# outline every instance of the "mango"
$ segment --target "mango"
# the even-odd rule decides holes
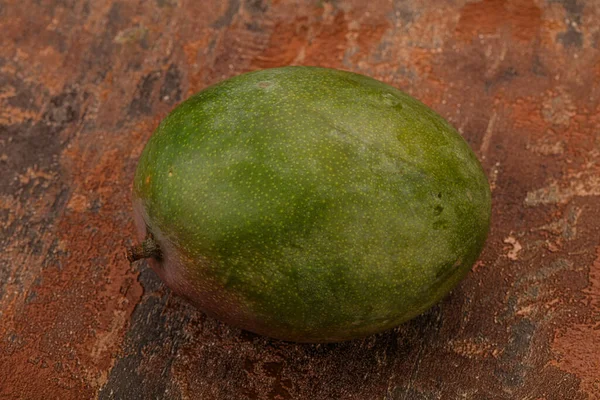
[[[377,80],[354,73],[315,67],[283,67],[242,74],[204,89],[179,105],[162,121],[143,150],[133,182],[133,209],[141,244],[129,249],[130,262],[146,258],[167,286],[210,315],[237,327],[279,339],[301,342],[331,342],[348,340],[388,330],[422,313],[446,296],[470,270],[484,246],[490,223],[491,201],[489,185],[478,159],[463,138],[443,118],[411,96]]]

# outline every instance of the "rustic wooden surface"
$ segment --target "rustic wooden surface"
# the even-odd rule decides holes
[[[593,0],[331,0],[211,0],[0,0],[0,399],[460,399],[600,399],[600,2]],[[123,248],[133,236],[129,188],[138,157],[156,122],[182,99],[212,83],[241,72],[288,64],[323,65],[369,74],[413,94],[448,118],[460,131],[479,155],[493,187],[493,225],[486,250],[466,280],[438,307],[395,330],[362,340],[332,345],[300,345],[274,341],[234,329],[203,315],[169,292],[144,264],[132,270],[125,259]]]

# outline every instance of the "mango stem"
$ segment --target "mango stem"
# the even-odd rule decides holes
[[[152,257],[157,259],[161,259],[162,254],[160,248],[156,242],[151,234],[148,234],[142,243],[127,247],[127,258],[130,263],[143,259]]]

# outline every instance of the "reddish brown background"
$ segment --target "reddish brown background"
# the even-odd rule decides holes
[[[0,0],[0,399],[230,399],[600,399],[600,2],[593,0],[358,0],[346,1],[236,0],[222,1],[168,0]],[[322,65],[365,73],[408,91],[437,110],[460,130],[482,161],[493,189],[493,225],[486,249],[470,275],[442,304],[398,329],[362,340],[332,345],[299,345],[268,340],[224,325],[195,310],[169,292],[144,265],[131,269],[122,250],[133,235],[130,204],[130,186],[137,159],[156,122],[182,99],[212,83],[241,72],[288,64]]]

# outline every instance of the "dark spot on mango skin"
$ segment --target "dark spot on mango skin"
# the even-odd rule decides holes
[[[442,230],[447,228],[448,227],[448,223],[446,220],[440,219],[441,220],[436,220],[433,224],[433,229],[436,230]]]

